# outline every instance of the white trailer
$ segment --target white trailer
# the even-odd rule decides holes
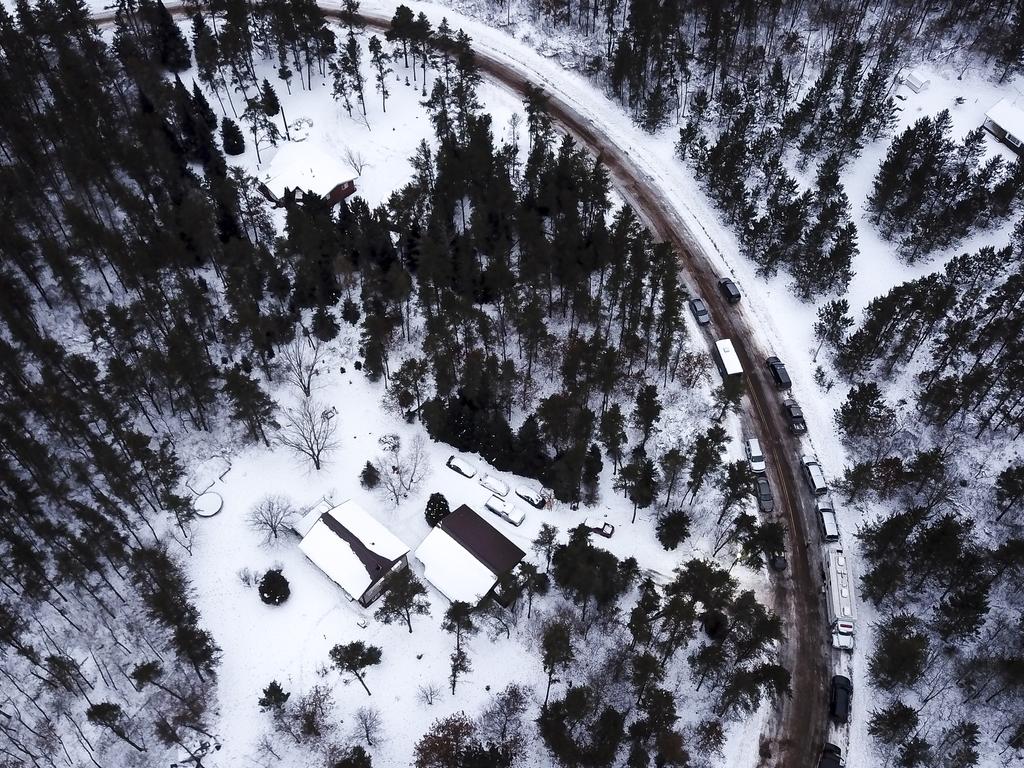
[[[824,569],[826,593],[833,647],[845,650],[852,650],[854,646],[854,628],[855,624],[854,603],[848,561],[842,548],[835,546],[828,546],[824,553],[825,562]]]
[[[713,349],[713,354],[714,360],[723,378],[737,376],[742,376],[743,370],[733,345],[730,339],[717,340]]]

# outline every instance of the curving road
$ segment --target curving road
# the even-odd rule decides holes
[[[759,766],[766,768],[810,768],[817,764],[827,729],[827,664],[831,664],[832,653],[826,626],[820,574],[821,543],[816,517],[799,474],[800,440],[790,434],[781,412],[781,399],[762,363],[770,355],[761,347],[750,318],[740,305],[728,305],[717,289],[719,271],[698,245],[697,233],[672,204],[660,178],[644,169],[602,124],[583,113],[573,101],[554,90],[547,89],[549,113],[581,144],[603,160],[618,190],[660,239],[673,244],[694,293],[704,297],[714,321],[703,329],[709,349],[718,338],[731,338],[746,375],[746,405],[742,418],[745,433],[760,437],[777,506],[787,523],[789,571],[780,577],[773,575],[774,606],[787,632],[780,650],[781,661],[792,674],[792,695],[774,708],[761,735]],[[504,52],[474,40],[475,57],[482,73],[522,97],[530,84],[544,85],[544,79],[522,61],[510,59]],[[383,32],[390,28],[390,13],[364,9],[357,15],[366,26]],[[327,17],[340,19],[340,4],[317,0]],[[114,13],[93,13],[93,20],[100,25],[113,22]],[[175,16],[187,13],[181,2],[168,2],[167,7]]]

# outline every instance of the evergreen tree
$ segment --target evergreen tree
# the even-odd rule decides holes
[[[374,617],[386,624],[390,624],[395,621],[404,621],[407,625],[410,635],[412,631],[411,615],[425,615],[429,613],[430,604],[426,597],[426,589],[409,568],[405,566],[387,577],[381,606],[376,610]]]
[[[245,150],[245,143],[243,134],[236,123],[225,115],[221,122],[221,135],[224,152],[229,155],[241,155]]]

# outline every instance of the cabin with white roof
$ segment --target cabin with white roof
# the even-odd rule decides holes
[[[912,70],[904,76],[902,83],[915,93],[919,93],[929,87],[930,83],[930,79],[918,70]]]
[[[1024,111],[1006,99],[1002,99],[986,112],[984,126],[988,130],[999,140],[1005,144],[1016,153],[1020,155],[1024,144]]]
[[[352,598],[365,607],[373,603],[384,590],[388,576],[407,567],[409,548],[354,501],[348,500],[336,506],[325,500],[313,506],[292,528],[302,537],[299,546],[308,559],[344,590]]]
[[[272,202],[279,206],[286,206],[293,203],[302,203],[305,196],[313,194],[327,201],[331,207],[356,192],[355,181],[359,174],[339,157],[337,151],[333,151],[318,143],[307,140],[300,142],[285,142],[278,148],[261,179],[261,192]]]
[[[511,572],[526,554],[493,526],[466,505],[461,505],[435,526],[414,553],[423,565],[425,578],[452,602],[459,601],[474,606],[492,591],[502,577]]]

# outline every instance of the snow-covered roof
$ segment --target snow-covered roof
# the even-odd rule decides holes
[[[424,566],[424,576],[446,597],[452,601],[461,601],[474,606],[487,594],[497,581],[497,576],[458,543],[440,527],[435,527],[417,549],[415,555]]]
[[[391,532],[353,501],[349,500],[321,513],[300,542],[299,547],[309,559],[354,599],[360,598],[372,584],[388,573],[392,564],[408,552],[408,548]]]
[[[359,174],[341,159],[340,152],[318,142],[306,140],[301,142],[285,142],[280,145],[263,175],[263,181],[277,197],[282,197],[286,190],[299,189],[325,197],[339,184],[356,178]]]
[[[333,509],[335,505],[327,499],[322,499],[312,506],[299,518],[291,524],[291,528],[301,537],[305,536],[324,513]]]
[[[490,591],[501,575],[511,570],[524,557],[524,553],[500,532],[466,505],[460,505],[432,530],[416,550],[416,556],[424,566],[425,577],[450,600],[466,602],[474,606]]]
[[[904,83],[916,93],[927,88],[930,83],[930,79],[918,70],[912,70],[904,77]]]
[[[986,118],[1017,139],[1024,140],[1024,110],[1022,110],[1006,99],[1002,99],[986,112]]]

